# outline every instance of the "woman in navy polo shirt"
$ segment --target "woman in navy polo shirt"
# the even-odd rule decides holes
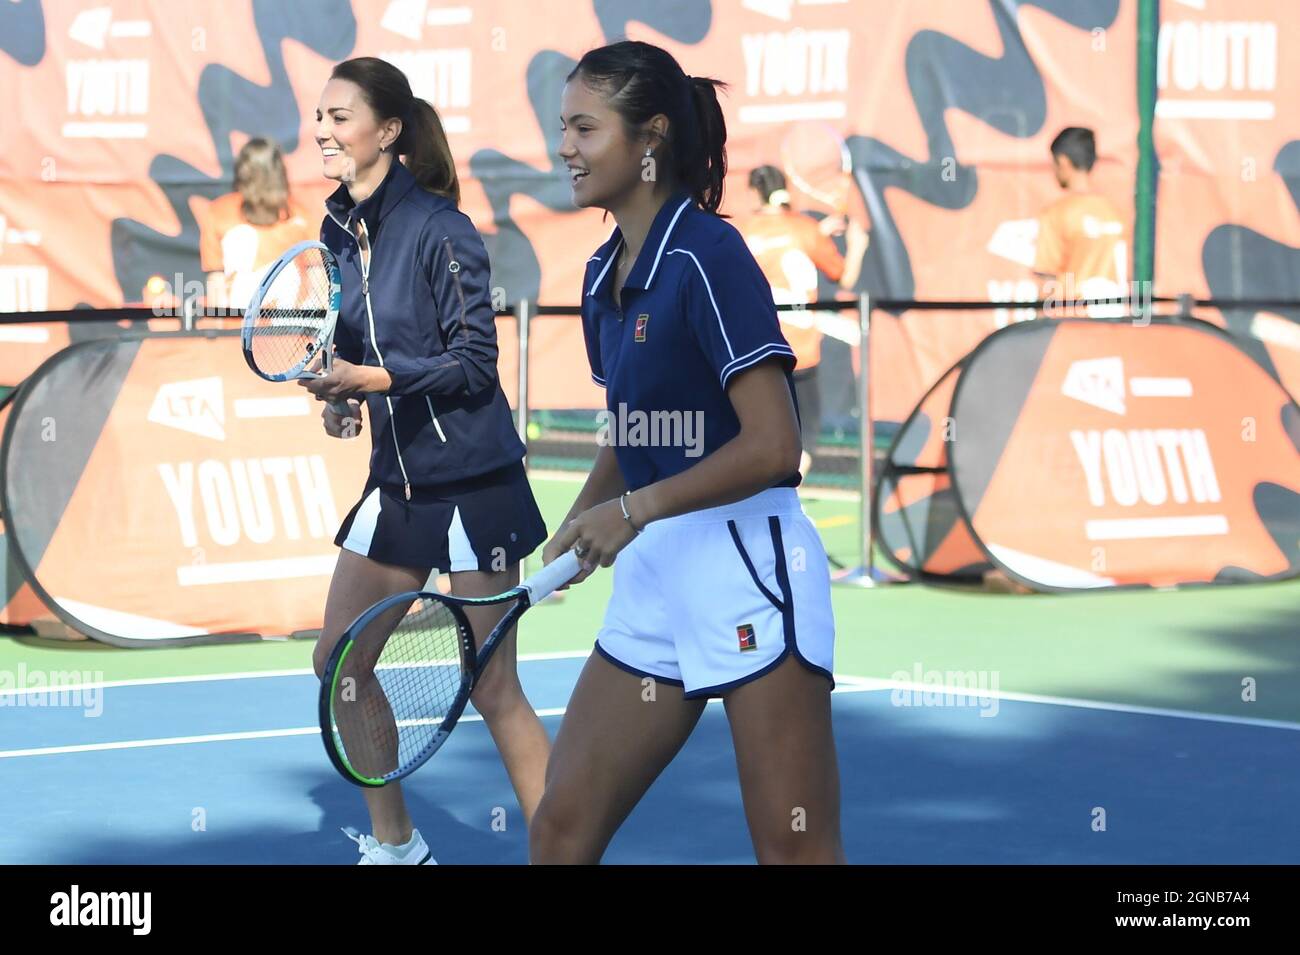
[[[593,378],[606,389],[609,418],[593,469],[562,527],[543,552],[547,562],[573,546],[586,563],[578,583],[597,566],[614,566],[614,589],[596,644],[568,706],[548,764],[546,790],[529,832],[533,862],[597,862],[620,824],[691,733],[709,697],[723,697],[731,727],[749,828],[759,862],[841,862],[838,773],[831,724],[833,625],[825,551],[796,494],[801,446],[791,376],[793,353],[781,335],[769,285],[737,230],[718,216],[725,170],[725,127],[713,80],[688,77],[669,53],[645,43],[622,42],[586,53],[569,77],[562,96],[562,155],[571,173],[575,205],[612,211],[618,227],[587,263],[581,313]]]
[[[483,244],[471,221],[457,209],[459,190],[455,166],[440,122],[429,103],[413,97],[407,79],[395,66],[368,56],[337,64],[318,105],[316,138],[323,155],[324,175],[343,184],[327,199],[321,239],[338,257],[343,274],[343,302],[335,340],[338,357],[329,377],[301,383],[321,400],[348,400],[354,414],[342,419],[327,407],[323,414],[327,433],[346,438],[358,433],[363,398],[373,437],[369,481],[335,539],[342,549],[331,584],[314,663],[319,675],[342,631],[366,608],[392,593],[423,589],[433,569],[449,573],[454,594],[480,597],[503,592],[519,581],[519,561],[545,540],[546,530],[521,465],[525,453],[497,378],[495,320],[489,297],[489,261]],[[527,821],[541,796],[549,744],[544,728],[523,694],[514,665],[515,645],[512,633],[471,697],[498,746]],[[362,864],[421,864],[431,861],[429,848],[411,823],[398,784],[365,791],[374,835],[350,834],[361,848]],[[475,634],[487,634],[501,617],[501,607],[468,609]]]

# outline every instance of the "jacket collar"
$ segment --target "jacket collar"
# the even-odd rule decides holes
[[[387,174],[373,193],[360,203],[354,202],[345,183],[341,184],[326,200],[327,211],[337,222],[350,224],[350,220],[363,219],[369,234],[374,235],[383,220],[406,196],[417,184],[415,178],[395,156]]]

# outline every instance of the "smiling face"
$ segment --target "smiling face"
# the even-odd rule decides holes
[[[391,146],[401,131],[401,120],[391,119],[380,122],[365,99],[359,86],[348,80],[335,78],[328,81],[322,93],[316,112],[316,140],[322,152],[324,177],[346,183],[363,180],[379,159],[381,146]]]
[[[623,118],[609,105],[601,91],[590,88],[579,75],[565,85],[561,102],[561,125],[563,133],[558,152],[569,171],[574,205],[580,208],[597,207],[610,209],[619,206],[629,194],[643,183],[642,173],[645,148],[652,140],[629,138]]]

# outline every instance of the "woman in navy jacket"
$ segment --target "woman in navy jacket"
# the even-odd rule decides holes
[[[484,245],[470,220],[458,210],[459,185],[443,128],[430,104],[413,96],[405,75],[389,63],[366,56],[336,65],[318,106],[316,135],[327,177],[342,182],[328,200],[320,238],[337,256],[342,270],[343,302],[335,338],[337,357],[330,376],[300,383],[323,401],[348,400],[353,415],[345,419],[326,407],[323,416],[328,434],[347,438],[359,433],[363,398],[373,437],[369,479],[360,500],[344,521],[335,542],[343,549],[332,580],[315,661],[318,675],[343,630],[366,608],[392,593],[423,589],[433,569],[449,573],[454,594],[483,597],[505,591],[519,581],[519,561],[544,541],[546,530],[521,465],[525,453],[497,378],[494,310],[490,303],[490,266]],[[550,742],[518,683],[513,633],[475,690],[472,700],[494,736],[527,822],[541,797]],[[349,834],[359,844],[363,864],[424,864],[431,853],[407,813],[398,784],[365,791],[374,835]],[[475,633],[488,634],[501,615],[501,607],[467,609]]]

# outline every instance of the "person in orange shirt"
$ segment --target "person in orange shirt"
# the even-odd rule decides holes
[[[819,221],[792,209],[784,175],[776,166],[766,165],[752,170],[748,182],[760,202],[754,214],[739,227],[748,247],[770,283],[776,304],[807,304],[817,301],[818,270],[845,290],[851,290],[857,281],[868,242],[867,232],[858,223],[834,217]],[[815,313],[782,311],[778,314],[783,334],[798,360],[793,376],[800,419],[803,450],[799,470],[801,477],[807,477],[820,430],[820,399],[816,371],[821,358],[822,333],[817,326]],[[835,227],[845,228],[846,252],[842,257],[828,233]]]
[[[1048,207],[1040,216],[1034,271],[1041,277],[1056,281],[1056,298],[1105,298],[1125,295],[1128,282],[1127,245],[1123,215],[1111,200],[1093,190],[1089,175],[1097,157],[1093,130],[1081,127],[1067,127],[1056,136],[1050,147],[1057,181],[1067,194]],[[1091,307],[1088,314],[1102,318],[1110,306]]]
[[[235,162],[235,192],[214,199],[200,220],[200,266],[206,274],[208,303],[213,306],[242,308],[246,306],[262,277],[263,271],[291,246],[299,242],[318,239],[318,227],[290,195],[286,170],[280,148],[267,138],[253,138],[242,148]]]

